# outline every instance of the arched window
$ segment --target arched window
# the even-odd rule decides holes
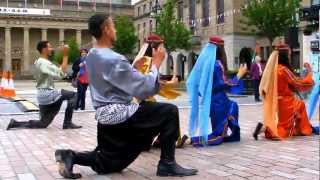
[[[210,14],[209,9],[210,7],[209,0],[203,0],[202,3],[202,20],[203,18],[202,22],[202,26],[206,27],[207,26],[209,25],[209,12]]]
[[[224,0],[217,0],[217,2],[216,0],[217,4],[216,8],[217,6],[217,12],[216,10],[218,18],[218,19],[217,23],[220,24],[224,23],[225,22],[224,15]]]

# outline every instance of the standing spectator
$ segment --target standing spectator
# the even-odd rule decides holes
[[[81,49],[80,52],[80,57],[73,63],[72,68],[73,73],[72,74],[72,82],[76,82],[75,84],[72,85],[75,87],[77,87],[77,84],[76,86],[77,81],[77,76],[80,69],[80,66],[79,66],[81,62],[81,60],[83,56],[87,56],[88,51],[86,50],[88,49]]]
[[[78,82],[77,85],[77,98],[76,111],[79,107],[82,110],[86,109],[85,108],[85,103],[86,93],[88,85],[88,79],[87,74],[86,63],[87,57],[86,59],[87,54],[87,50],[85,49],[83,49],[81,53],[81,58],[79,66],[79,71],[77,77]]]
[[[253,64],[252,65],[250,69],[250,73],[253,84],[254,90],[254,97],[256,102],[260,102],[259,89],[260,81],[262,76],[263,68],[261,62],[261,58],[260,56],[256,56],[255,59],[255,63]]]
[[[308,68],[309,64],[308,63],[304,63],[303,66],[303,68],[300,75],[302,77],[300,78],[304,78],[308,75],[309,71],[308,73]],[[312,89],[301,93],[302,97],[305,99],[307,99],[309,94],[311,93]]]

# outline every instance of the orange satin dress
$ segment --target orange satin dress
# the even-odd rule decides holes
[[[277,85],[278,93],[278,117],[279,121],[277,126],[278,134],[281,139],[286,138],[291,136],[304,135],[312,135],[312,128],[308,118],[305,105],[303,101],[297,98],[295,94],[292,89],[296,89],[297,91],[301,92],[309,90],[313,87],[314,83],[311,72],[304,78],[300,78],[294,75],[288,68],[284,66],[279,64],[277,70],[277,77],[278,81]],[[267,129],[265,133],[266,138],[271,138],[271,139],[275,138],[270,130],[271,129]]]

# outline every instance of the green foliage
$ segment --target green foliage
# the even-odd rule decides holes
[[[132,19],[126,16],[119,16],[115,18],[115,25],[117,32],[117,39],[115,43],[114,44],[114,50],[122,54],[127,55],[132,54],[133,50],[135,49],[138,38],[135,34],[135,28]]]
[[[60,51],[56,52],[55,50],[55,53],[53,55],[53,62],[56,64],[61,64],[63,56],[61,52]]]
[[[78,45],[75,39],[74,38],[70,38],[72,39],[67,40],[67,43],[69,47],[68,59],[68,63],[71,64],[73,64],[74,61],[80,57],[80,50]],[[61,64],[63,56],[61,51],[57,51],[59,52],[54,53],[53,61],[58,64]]]
[[[68,41],[69,49],[70,47],[69,52],[69,62],[70,64],[76,61],[76,58],[77,60],[80,56],[80,50],[78,45],[75,39],[71,39]]]
[[[272,43],[275,38],[281,36],[291,27],[295,26],[299,23],[296,17],[298,10],[300,6],[300,0],[246,0],[246,8],[243,8],[242,15],[247,18],[241,21],[244,25],[254,27],[256,29],[251,31],[255,33],[267,37],[271,43]]]
[[[192,35],[190,30],[186,28],[184,24],[176,19],[174,11],[176,6],[177,0],[167,0],[166,4],[164,5],[163,9],[160,14],[156,17],[157,23],[156,33],[160,35],[164,40],[165,42],[165,46],[169,51],[173,51],[178,48],[187,50],[191,48],[191,41]]]
[[[192,48],[191,40],[192,38],[192,34],[190,30],[185,28],[185,26],[182,22],[178,21],[177,20],[175,27],[176,37],[175,35],[176,40],[177,48],[188,50]]]

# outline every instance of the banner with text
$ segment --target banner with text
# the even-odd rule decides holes
[[[44,9],[28,8],[20,8],[4,7],[0,7],[0,14],[15,15],[35,15],[46,16],[50,16],[51,14],[50,9]]]

